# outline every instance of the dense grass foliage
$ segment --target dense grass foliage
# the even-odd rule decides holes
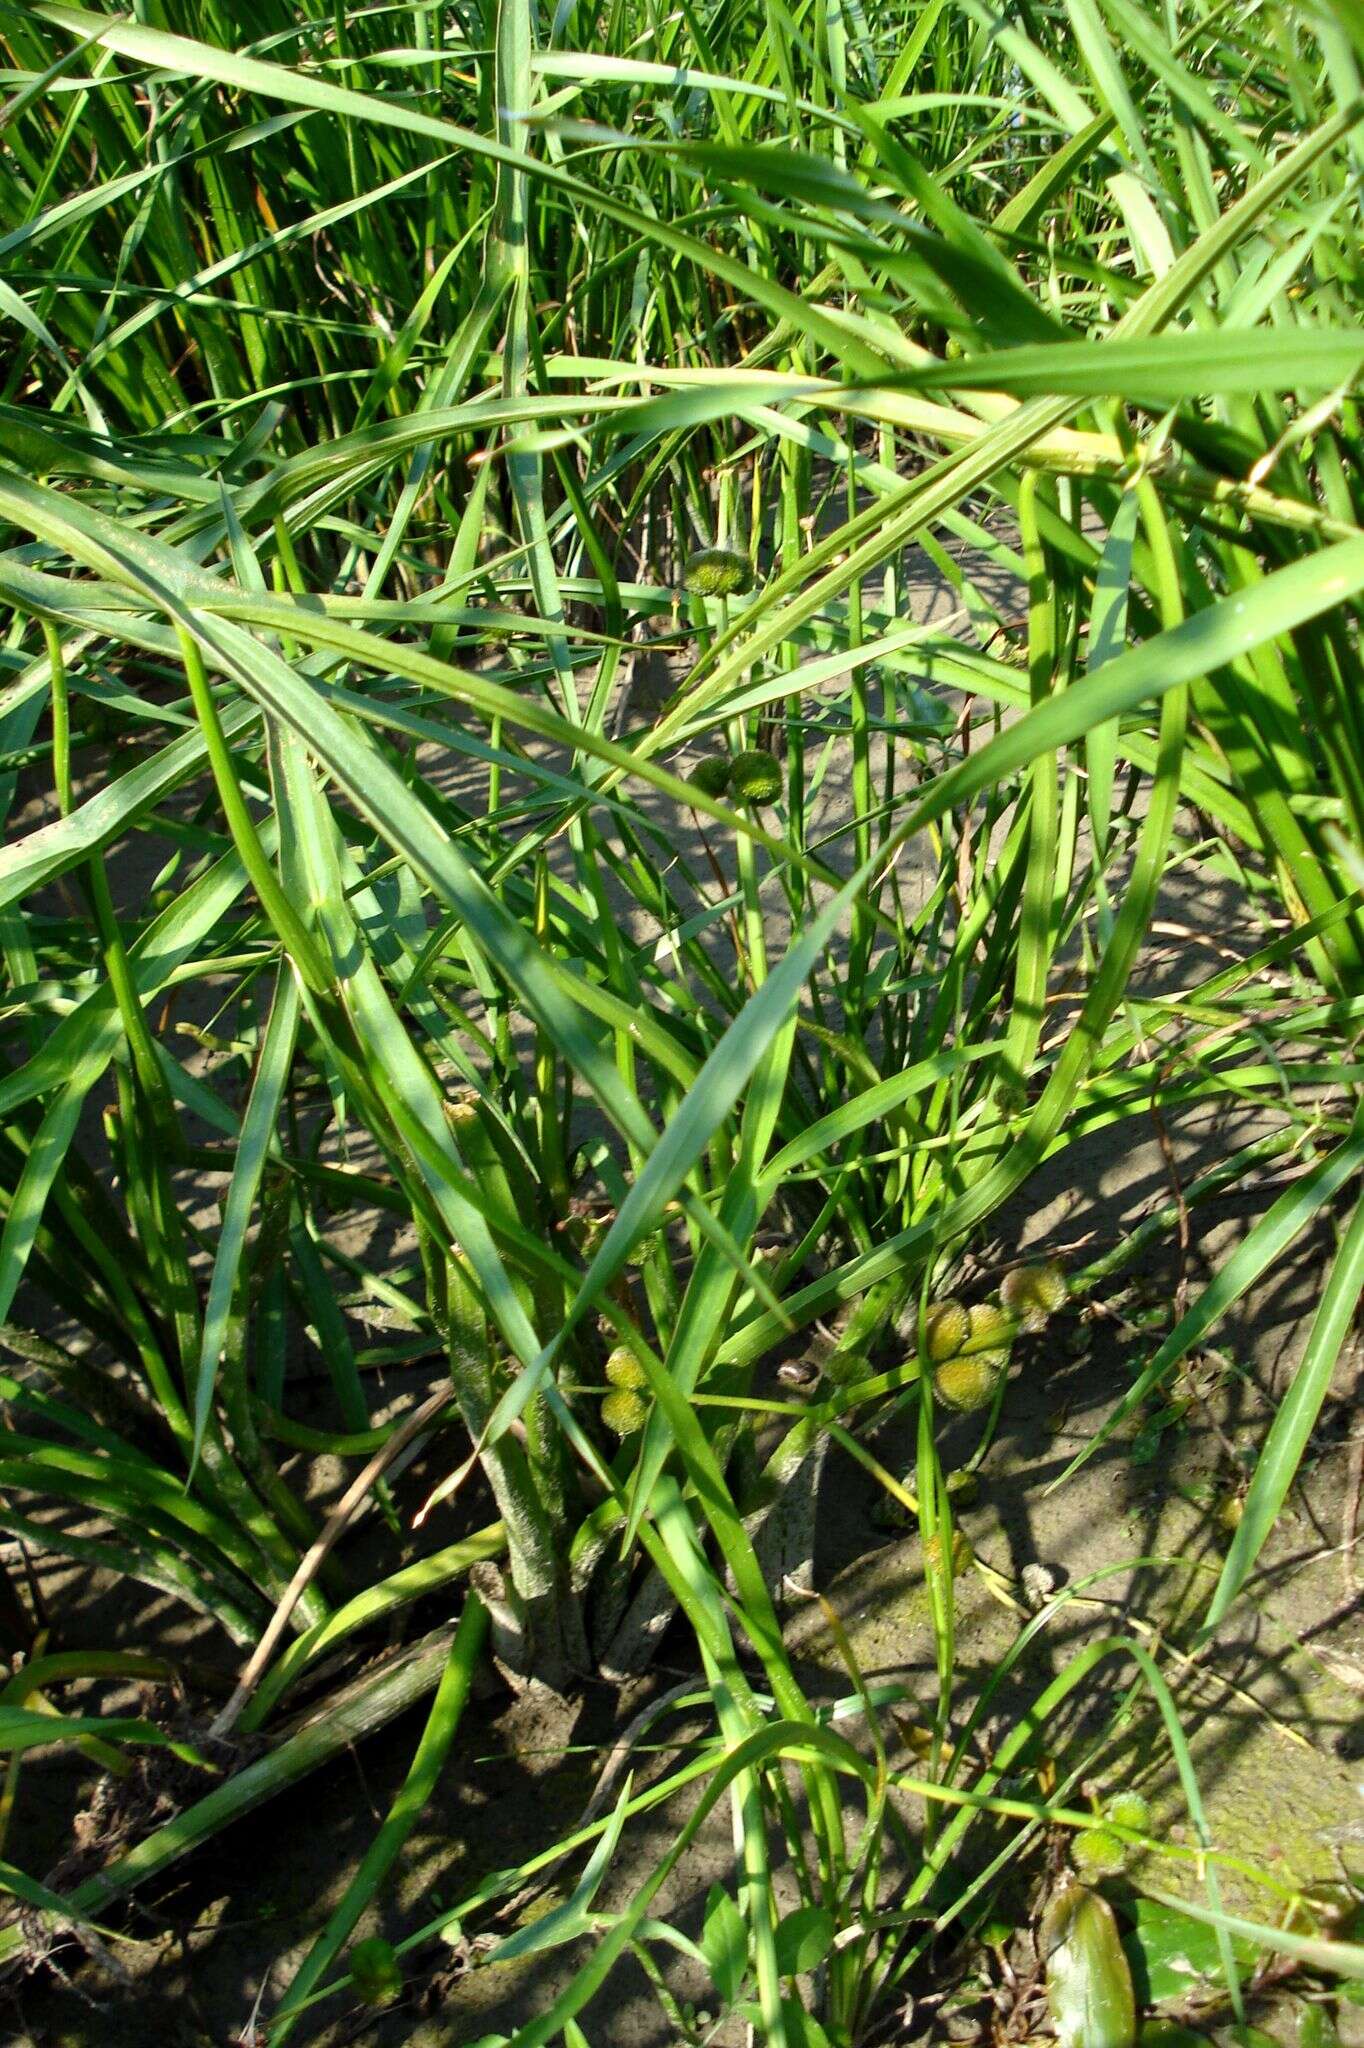
[[[1301,1170],[1151,1359],[1129,1411],[1364,1167],[1355,1041],[1364,995],[1359,196],[1364,38],[1351,7],[1163,0],[909,0],[577,8],[143,0],[128,18],[40,1],[0,7],[6,105],[0,136],[0,529],[3,1004],[0,1529],[164,1592],[200,1617],[228,1684],[204,1716],[222,1782],[60,1910],[93,1913],[350,1737],[288,1718],[368,1653],[377,1627],[437,1591],[464,1609],[356,1695],[360,1728],[433,1698],[405,1789],[270,2027],[296,2039],[435,1781],[481,1658],[555,1686],[643,1664],[674,1617],[713,1709],[714,1745],[544,1854],[588,1874],[534,1944],[596,1937],[588,1961],[517,2046],[564,2039],[622,1954],[649,1948],[652,1894],[716,1800],[734,1801],[741,1869],[706,1924],[717,1996],[789,2048],[871,2039],[944,1928],[980,1921],[992,1896],[962,1841],[987,1826],[1000,1869],[1048,1824],[1080,1826],[1068,1790],[1026,1778],[1036,1732],[1094,1668],[1085,1651],[981,1772],[961,1740],[930,1745],[911,1839],[861,1677],[859,1743],[803,1694],[782,1639],[780,1541],[806,1525],[823,1459],[859,1459],[918,1516],[937,1639],[939,1736],[954,1713],[953,1493],[939,1453],[943,1405],[999,1414],[1013,1339],[1059,1305],[1055,1273],[1017,1274],[970,1318],[944,1312],[956,1260],[1043,1161],[1130,1119],[1233,1098],[1264,1111],[1265,1132],[1184,1198],[1275,1161]],[[1345,1224],[1303,1364],[1266,1438],[1205,1622],[1231,1610],[1284,1501],[1364,1283],[1364,1209]],[[1141,965],[1159,894],[1195,870],[1242,890],[1261,949],[1153,990]],[[613,1917],[592,1902],[630,1816],[700,1778],[704,1796],[662,1872]],[[18,1712],[66,1676],[127,1676],[115,1658],[47,1668],[18,1585],[7,1602]],[[773,1822],[825,1964],[811,1979],[776,1923]],[[868,1420],[917,1408],[917,1470],[888,1475],[863,1442]],[[301,1453],[339,1455],[355,1478],[316,1509],[298,1484]],[[1177,1720],[1159,1664],[1135,1636],[1120,1653]],[[514,1871],[451,1909],[465,1924],[526,1882]],[[40,1915],[60,1903],[15,1870],[5,1880]],[[806,1351],[800,1395],[772,1369]]]

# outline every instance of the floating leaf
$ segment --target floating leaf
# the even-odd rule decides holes
[[[1136,2017],[1132,1980],[1111,1907],[1101,1896],[1083,1886],[1073,1884],[1060,1893],[1047,1909],[1042,1928],[1042,1948],[1046,1957],[1048,2001],[1061,2048],[1136,2048]]]
[[[1123,1907],[1124,1915],[1135,1923],[1123,1939],[1123,1946],[1147,2002],[1156,2004],[1185,1997],[1199,1986],[1225,1987],[1225,1976],[1215,1930],[1176,1909],[1143,1897]],[[1247,1977],[1253,1967],[1256,1952],[1250,1944],[1238,1940],[1232,1947],[1239,1977]]]

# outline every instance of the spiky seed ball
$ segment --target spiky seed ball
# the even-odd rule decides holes
[[[605,1377],[617,1388],[629,1390],[639,1390],[647,1384],[647,1375],[630,1348],[622,1346],[612,1350],[605,1363]]]
[[[992,1400],[999,1380],[999,1370],[984,1357],[951,1357],[938,1367],[933,1377],[934,1395],[948,1408],[961,1413],[968,1413],[981,1409]]]
[[[746,594],[753,586],[753,573],[748,559],[736,550],[720,547],[710,547],[696,551],[687,559],[683,573],[683,585],[687,591],[709,597],[719,597]]]
[[[766,805],[776,802],[783,793],[784,781],[781,766],[772,754],[764,750],[755,749],[741,752],[732,759],[730,775],[730,790],[739,800],[755,805]]]
[[[647,1416],[647,1406],[637,1392],[627,1388],[617,1388],[606,1396],[601,1405],[601,1417],[603,1424],[617,1436],[623,1439],[642,1429]]]
[[[977,1303],[969,1309],[969,1331],[962,1349],[973,1354],[1002,1347],[1007,1349],[1012,1335],[1012,1324],[1007,1314],[994,1303]]]
[[[724,756],[716,755],[702,758],[688,774],[685,779],[705,795],[714,798],[722,797],[729,788],[731,777],[731,764]]]
[[[1107,1822],[1144,1834],[1150,1832],[1151,1816],[1149,1804],[1143,1796],[1134,1792],[1118,1793],[1104,1805],[1104,1818]]]
[[[976,1473],[959,1467],[946,1475],[946,1488],[948,1497],[960,1507],[971,1506],[979,1495],[979,1484]]]
[[[1040,1298],[1049,1313],[1056,1313],[1066,1304],[1068,1297],[1068,1285],[1064,1270],[1058,1261],[1048,1260],[1037,1269],[1037,1285]]]
[[[1067,1285],[1061,1268],[1054,1261],[1042,1265],[1017,1267],[1005,1276],[1000,1289],[1002,1302],[1017,1318],[1024,1331],[1036,1332],[1044,1328],[1050,1316],[1060,1310],[1067,1298]]]
[[[961,1303],[951,1299],[929,1304],[924,1317],[925,1341],[928,1357],[936,1364],[956,1356],[968,1339],[970,1324],[968,1313]]]
[[[1086,1877],[1101,1877],[1115,1874],[1122,1869],[1125,1859],[1125,1848],[1120,1839],[1108,1829],[1096,1826],[1079,1832],[1073,1839],[1071,1845],[1072,1860],[1077,1870]]]

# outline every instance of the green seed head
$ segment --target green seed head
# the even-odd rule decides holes
[[[969,1331],[964,1348],[974,1354],[1002,1347],[1006,1349],[1011,1339],[1012,1327],[1009,1316],[994,1303],[980,1303],[972,1306],[969,1312]]]
[[[717,755],[702,758],[688,774],[685,779],[705,795],[715,798],[723,797],[730,785],[731,775],[731,764],[725,757]]]
[[[956,1356],[966,1342],[969,1333],[970,1323],[967,1311],[958,1301],[949,1299],[930,1304],[926,1311],[924,1324],[926,1348],[930,1360],[936,1364]]]
[[[1120,1839],[1107,1828],[1094,1827],[1079,1832],[1072,1841],[1071,1848],[1072,1861],[1079,1872],[1086,1877],[1101,1877],[1115,1874],[1122,1869],[1125,1859],[1125,1848]]]
[[[699,550],[689,557],[683,570],[683,585],[687,591],[709,597],[720,597],[746,594],[753,586],[752,568],[744,555],[732,549],[714,547]]]
[[[622,1439],[635,1433],[642,1428],[647,1416],[646,1404],[634,1389],[618,1388],[604,1398],[601,1407],[601,1419],[606,1428]]]
[[[1104,1817],[1106,1821],[1139,1833],[1150,1833],[1151,1817],[1149,1804],[1143,1796],[1134,1792],[1116,1794],[1104,1807]]]
[[[990,1363],[988,1356],[959,1356],[950,1358],[939,1366],[933,1376],[934,1393],[945,1407],[961,1413],[969,1413],[984,1408],[993,1398],[999,1378],[998,1367]]]
[[[633,1391],[643,1388],[647,1383],[644,1369],[630,1349],[622,1346],[612,1350],[605,1363],[605,1375],[614,1387]]]
[[[1000,1289],[1002,1302],[1017,1318],[1024,1331],[1035,1332],[1044,1328],[1050,1316],[1060,1310],[1067,1298],[1067,1284],[1060,1266],[1053,1261],[1043,1265],[1018,1267],[1006,1275]]]
[[[784,779],[780,764],[772,754],[764,750],[749,750],[737,754],[732,761],[730,772],[730,789],[739,800],[755,805],[766,805],[777,801],[783,793]]]

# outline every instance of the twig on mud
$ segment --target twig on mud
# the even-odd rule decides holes
[[[1348,1477],[1342,1509],[1341,1534],[1341,1563],[1346,1595],[1352,1598],[1360,1586],[1354,1566],[1354,1555],[1357,1539],[1361,1494],[1364,1490],[1364,1432],[1360,1432],[1352,1439],[1348,1467]],[[1364,1391],[1364,1354],[1360,1355],[1356,1367],[1351,1410],[1357,1413]]]
[[[1191,1239],[1189,1209],[1180,1179],[1169,1132],[1153,1093],[1148,1109],[1171,1189],[1176,1218],[1178,1253],[1178,1277],[1174,1299],[1175,1321],[1181,1320],[1187,1307],[1189,1282],[1188,1263]]]
[[[411,1412],[356,1476],[301,1561],[226,1705],[209,1728],[211,1737],[223,1738],[231,1734],[266,1668],[298,1602],[329,1553],[380,1476],[412,1439],[449,1404],[449,1389],[443,1386]]]

